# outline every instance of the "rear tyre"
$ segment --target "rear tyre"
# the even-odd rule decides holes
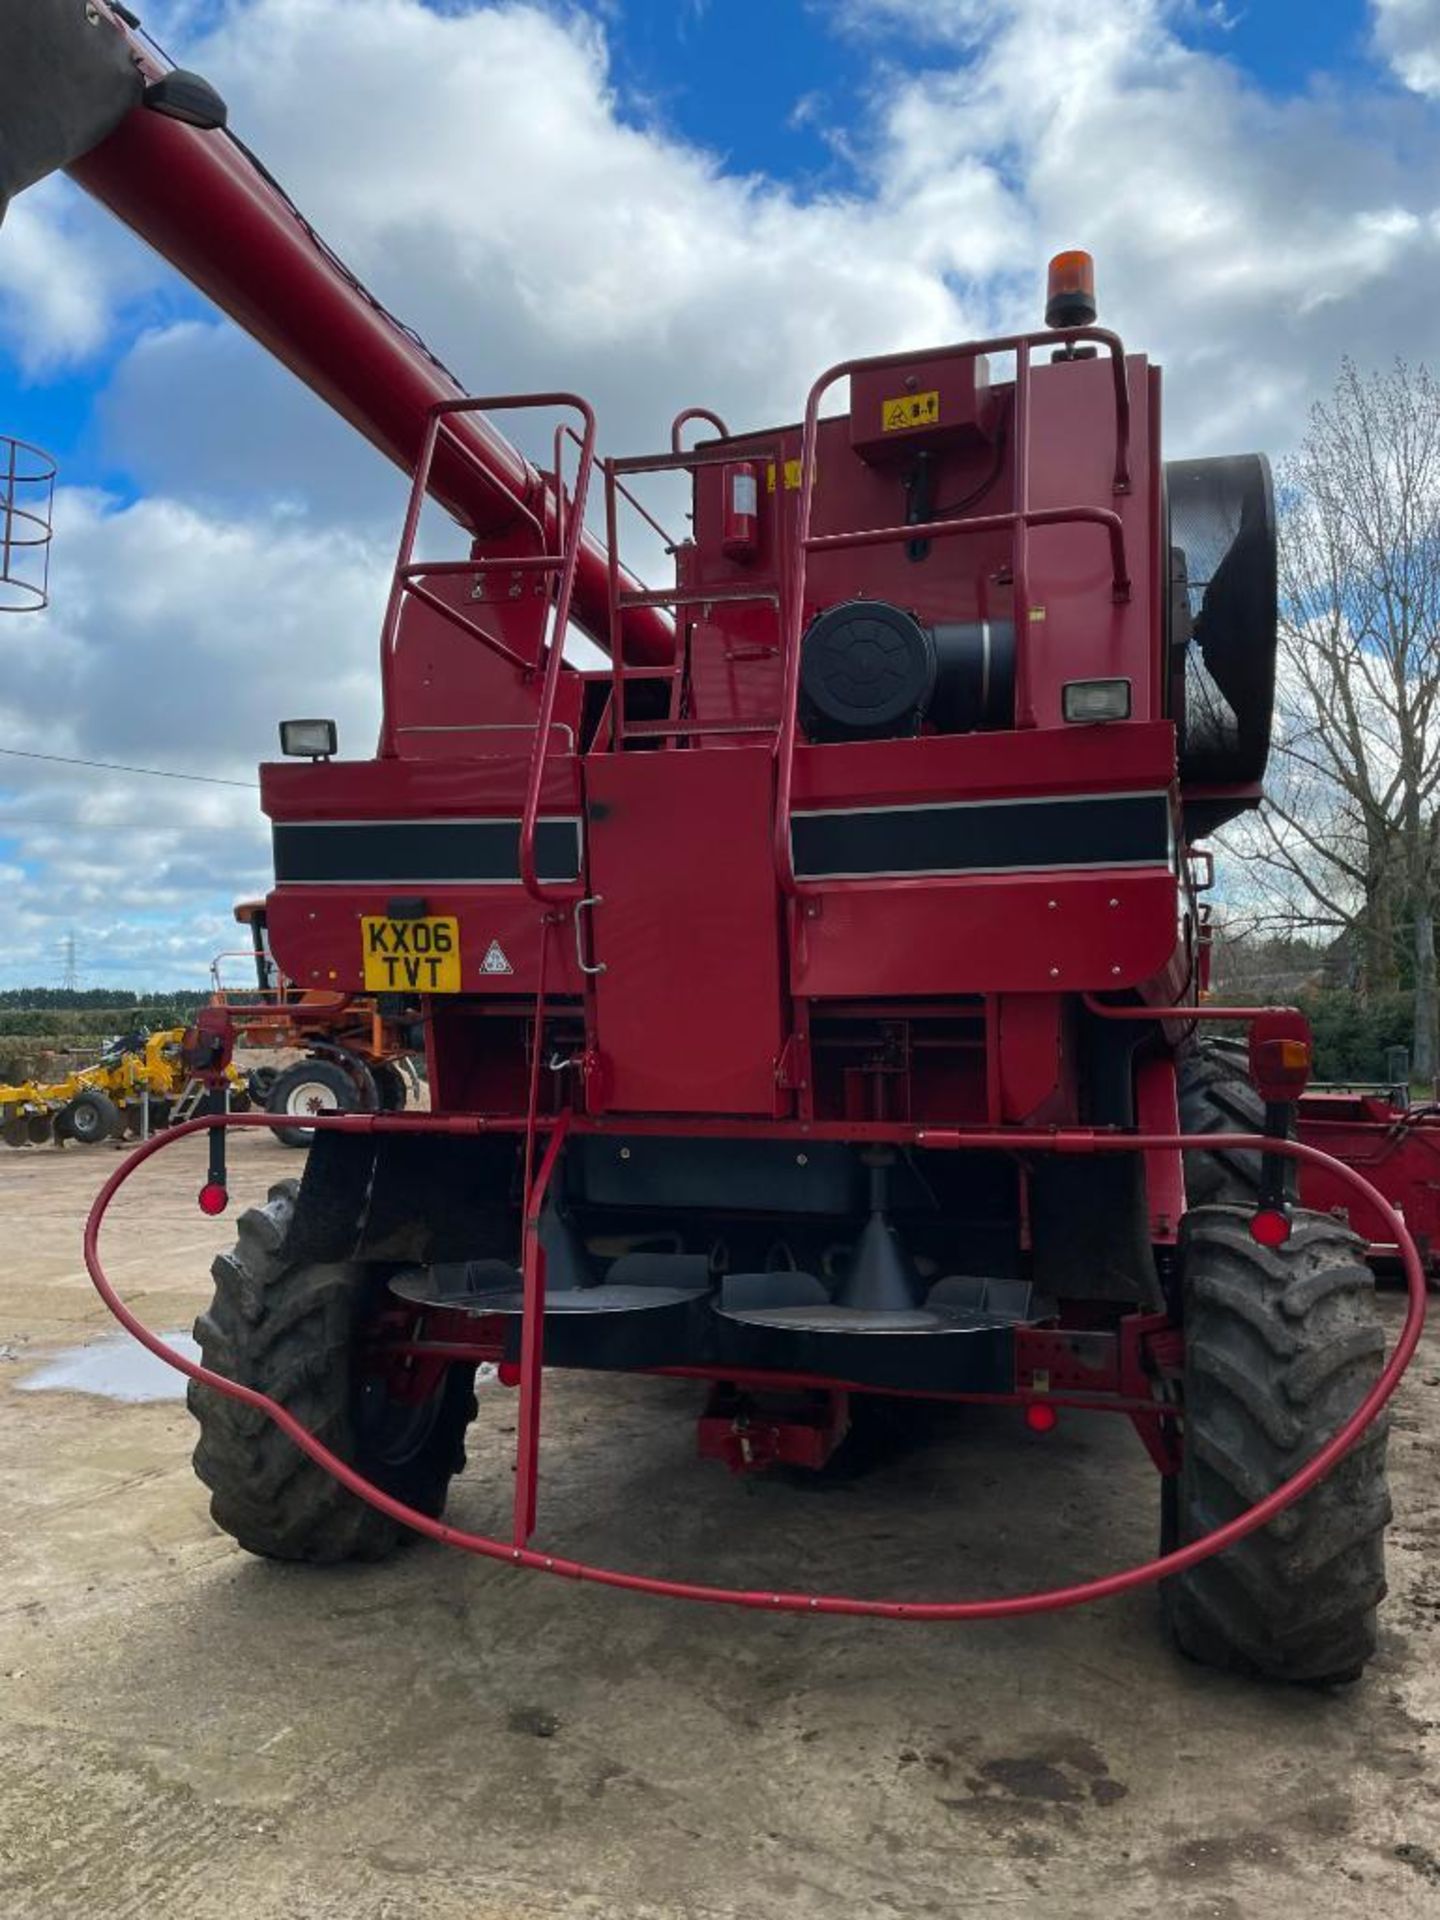
[[[1245,1211],[1207,1206],[1186,1214],[1181,1249],[1185,1318],[1184,1459],[1178,1479],[1167,1483],[1166,1545],[1184,1545],[1236,1517],[1292,1476],[1338,1430],[1379,1375],[1385,1343],[1375,1310],[1373,1280],[1354,1236],[1326,1215],[1297,1213],[1291,1239],[1280,1249],[1261,1248],[1250,1236]],[[1324,1685],[1356,1679],[1376,1648],[1376,1609],[1385,1592],[1384,1533],[1391,1511],[1386,1474],[1387,1420],[1382,1414],[1334,1471],[1268,1526],[1161,1587],[1168,1627],[1181,1651],[1203,1664],[1278,1680]]]
[[[356,1264],[307,1265],[287,1263],[283,1251],[296,1206],[297,1182],[272,1187],[267,1204],[240,1216],[237,1247],[214,1262],[215,1297],[193,1327],[205,1366],[276,1399],[338,1456],[398,1500],[436,1518],[443,1510],[450,1480],[465,1465],[463,1434],[476,1409],[473,1367],[451,1366],[428,1399],[414,1406],[394,1400],[381,1379],[361,1372],[357,1354],[367,1324],[384,1299],[385,1271]],[[350,1494],[262,1414],[192,1381],[187,1402],[201,1429],[193,1460],[198,1477],[211,1491],[211,1514],[218,1526],[254,1555],[320,1564],[384,1558],[411,1536],[410,1531]]]
[[[387,1112],[400,1112],[405,1110],[408,1103],[408,1087],[405,1075],[397,1065],[389,1061],[371,1063],[370,1071],[376,1087],[380,1110]]]
[[[100,1144],[109,1139],[119,1137],[123,1130],[124,1122],[119,1108],[104,1092],[90,1088],[76,1096],[65,1109],[67,1133],[69,1137],[84,1145]]]
[[[1262,1133],[1265,1125],[1265,1104],[1249,1077],[1248,1050],[1244,1042],[1208,1039],[1194,1043],[1177,1063],[1179,1112],[1182,1133]],[[1260,1153],[1246,1150],[1194,1150],[1184,1154],[1184,1175],[1188,1206],[1227,1205],[1254,1209],[1259,1203],[1262,1182]],[[1295,1169],[1292,1161],[1286,1166],[1286,1191],[1294,1198]]]
[[[253,1102],[260,1107],[266,1107],[275,1083],[279,1076],[279,1070],[272,1066],[258,1066],[248,1070],[245,1077],[248,1091]]]
[[[279,1075],[272,1086],[265,1105],[271,1114],[293,1116],[296,1123],[275,1129],[276,1136],[283,1145],[292,1148],[307,1148],[314,1142],[315,1128],[303,1124],[303,1118],[325,1112],[357,1110],[359,1103],[358,1091],[350,1077],[342,1068],[332,1062],[311,1058],[298,1063]]]

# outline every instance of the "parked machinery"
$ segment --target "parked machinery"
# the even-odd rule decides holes
[[[1298,1106],[1297,1137],[1361,1172],[1402,1215],[1421,1254],[1433,1288],[1440,1277],[1440,1107],[1411,1103],[1408,1086],[1394,1089],[1326,1088],[1310,1089]],[[1341,1218],[1366,1242],[1371,1258],[1392,1264],[1398,1253],[1390,1223],[1376,1208],[1350,1190],[1326,1167],[1312,1166],[1302,1171],[1299,1192],[1306,1207]]]
[[[1275,664],[1275,534],[1265,460],[1163,460],[1160,372],[1098,324],[1087,257],[1059,257],[1041,330],[843,363],[814,382],[798,424],[710,436],[642,457],[596,461],[592,410],[572,394],[470,398],[368,297],[226,129],[220,98],[196,76],[163,71],[105,0],[0,14],[0,117],[9,190],[62,164],[414,475],[381,646],[382,732],[375,758],[342,761],[328,721],[293,720],[261,782],[276,855],[268,939],[289,980],[340,995],[389,994],[423,1029],[433,1112],[322,1116],[304,1177],[246,1215],[197,1330],[207,1371],[191,1371],[199,1469],[218,1522],[254,1553],[313,1561],[383,1555],[409,1524],[483,1554],[617,1585],[766,1607],[950,1619],[1061,1604],[1155,1576],[1155,1566],[1042,1596],[956,1605],[723,1590],[565,1562],[534,1547],[543,1369],[654,1370],[711,1383],[701,1444],[737,1468],[827,1457],[858,1394],[1014,1404],[1037,1432],[1074,1404],[1127,1416],[1162,1476],[1167,1620],[1194,1658],[1295,1681],[1352,1678],[1373,1650],[1388,1505],[1381,1407],[1418,1339],[1424,1289],[1389,1364],[1355,1238],[1289,1200],[1287,1123],[1309,1069],[1308,1029],[1294,1013],[1253,1016],[1244,1074],[1205,1046],[1190,842],[1260,798]],[[520,1387],[513,1538],[502,1542],[438,1525],[484,1361]],[[686,475],[694,513],[668,585],[642,588],[617,561],[620,519],[642,474]],[[486,423],[503,406],[561,418],[543,474]],[[427,562],[415,547],[427,495],[470,532],[466,558]],[[1264,1102],[1264,1133],[1230,1129],[1225,1087],[1251,1083]],[[564,658],[572,619],[611,655],[595,672]],[[86,1258],[108,1301],[154,1346],[103,1277],[94,1239],[116,1176],[92,1215]],[[224,1206],[224,1129],[213,1128],[206,1207]],[[202,1016],[217,1068],[232,1035],[215,1007]],[[609,542],[584,530],[595,478]]]
[[[73,1071],[56,1081],[0,1085],[0,1141],[11,1147],[72,1141],[89,1146],[127,1134],[134,1138],[217,1107],[242,1111],[249,1103],[243,1076],[229,1063],[218,1089],[194,1071],[196,1063],[187,1048],[187,1028],[120,1035],[108,1043],[95,1065]]]
[[[221,954],[212,964],[212,1004],[227,1008],[236,1043],[251,1049],[299,1050],[304,1058],[279,1066],[251,1066],[244,1075],[254,1103],[288,1122],[276,1130],[276,1139],[289,1148],[309,1147],[314,1138],[313,1117],[323,1112],[368,1111],[400,1112],[409,1104],[415,1076],[410,1057],[423,1049],[423,1030],[400,996],[340,994],[299,986],[285,976],[269,950],[265,902],[242,902],[235,907],[235,919],[250,932],[251,944],[242,954]],[[255,987],[238,988],[222,984],[223,962],[242,957],[254,967]]]

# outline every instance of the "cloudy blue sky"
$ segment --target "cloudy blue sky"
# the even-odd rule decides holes
[[[404,0],[162,0],[145,8],[147,27],[225,93],[236,129],[259,150],[336,247],[478,390],[568,385],[592,396],[611,450],[650,450],[679,406],[705,402],[739,424],[793,417],[814,372],[833,358],[1037,321],[1044,258],[1059,246],[1087,245],[1098,257],[1104,318],[1167,365],[1170,453],[1288,447],[1347,350],[1365,364],[1440,353],[1440,0],[573,0],[573,5]],[[400,478],[65,180],[23,196],[0,229],[0,427],[51,448],[61,463],[49,613],[0,621],[0,747],[182,769],[248,782],[282,712],[335,713],[350,752],[367,752],[375,732],[375,633],[404,490]],[[250,792],[0,757],[0,985],[56,979],[69,930],[89,984],[202,984],[209,953],[231,940],[231,900],[266,887],[267,841]]]

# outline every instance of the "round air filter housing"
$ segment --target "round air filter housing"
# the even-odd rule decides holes
[[[889,738],[917,727],[934,690],[938,659],[933,636],[909,614],[887,603],[857,600],[840,603],[819,615],[806,632],[801,651],[800,694],[807,727],[814,738]]]

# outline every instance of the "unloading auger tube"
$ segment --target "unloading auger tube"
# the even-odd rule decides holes
[[[270,1397],[216,1373],[172,1349],[125,1305],[102,1268],[98,1248],[100,1229],[114,1195],[141,1163],[183,1135],[203,1130],[284,1124],[277,1116],[249,1113],[205,1117],[186,1122],[134,1149],[105,1182],[90,1209],[84,1233],[84,1261],[95,1288],[115,1318],[155,1356],[193,1381],[260,1411],[345,1488],[386,1516],[429,1538],[476,1555],[592,1583],[670,1598],[778,1611],[940,1622],[979,1621],[1058,1611],[1125,1593],[1187,1570],[1256,1532],[1311,1489],[1338,1464],[1390,1400],[1416,1351],[1423,1331],[1427,1294],[1423,1265],[1401,1215],[1362,1175],[1332,1156],[1298,1142],[1245,1133],[1223,1134],[1138,1133],[1058,1136],[1054,1133],[994,1130],[918,1132],[916,1144],[943,1150],[969,1148],[1095,1152],[1186,1149],[1279,1153],[1304,1164],[1322,1167],[1371,1204],[1393,1232],[1407,1281],[1408,1307],[1400,1337],[1379,1376],[1354,1412],[1311,1460],[1271,1493],[1220,1528],[1174,1551],[1092,1580],[1005,1597],[952,1602],[902,1601],[731,1588],[658,1578],[590,1565],[450,1526],[389,1497],[343,1462]],[[485,1123],[474,1118],[360,1114],[317,1116],[314,1125],[339,1132],[485,1132]]]

